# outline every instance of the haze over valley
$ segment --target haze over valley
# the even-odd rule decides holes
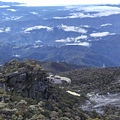
[[[58,61],[62,62],[62,61],[70,63],[94,67],[102,67],[104,63],[108,67],[120,66],[120,59],[119,54],[120,46],[119,48],[120,25],[119,21],[120,15],[120,5],[98,5],[64,6],[39,7],[19,6],[19,3],[12,3],[0,2],[0,9],[1,13],[0,18],[0,39],[1,45],[0,43],[1,58],[0,62],[2,65],[6,61],[10,60],[15,57],[21,59],[21,60],[25,58],[31,59],[35,59],[43,61]]]

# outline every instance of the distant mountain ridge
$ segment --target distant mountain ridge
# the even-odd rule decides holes
[[[44,69],[49,72],[56,74],[63,72],[70,71],[76,69],[89,67],[87,66],[77,65],[73,64],[69,64],[65,62],[40,62],[40,63],[43,68]]]
[[[42,61],[54,61],[52,62],[60,61],[60,62],[64,61],[73,64],[84,65],[82,66],[101,67],[104,63],[107,67],[112,66],[110,67],[116,66],[120,66],[120,60],[119,53],[120,49],[119,45],[120,35],[120,21],[119,23],[120,15],[120,5],[102,5],[84,6],[86,5],[80,6],[63,6],[55,7],[57,6],[51,7],[33,7],[19,6],[18,3],[8,3],[0,2],[0,43],[1,41],[0,48],[0,63],[2,64],[14,58],[17,58],[21,60],[26,58],[31,59],[31,58]]]

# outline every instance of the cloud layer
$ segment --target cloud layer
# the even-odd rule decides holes
[[[56,0],[36,0],[32,1],[28,0],[2,0],[0,1],[14,2],[27,3],[27,5],[32,6],[43,6],[58,5],[71,5],[86,4],[120,4],[120,1],[118,0],[102,0],[98,1],[92,0],[83,0],[85,1],[81,0],[77,0],[71,1],[73,0],[69,1],[71,0],[63,0],[65,1],[60,0],[54,1]]]
[[[75,6],[76,7],[71,6],[73,7],[66,7],[65,11],[67,9],[68,9],[72,11],[73,8],[74,11],[67,16],[63,17],[59,17],[59,16],[54,17],[54,19],[61,19],[76,18],[95,18],[99,17],[108,16],[116,14],[120,14],[120,8],[119,7],[105,6],[86,6],[88,7],[84,6],[79,7]],[[74,12],[75,11],[77,12]]]
[[[63,25],[59,26],[58,25],[59,29],[63,29],[65,31],[69,31],[82,33],[85,34],[83,33],[87,33],[87,30],[84,29],[79,27],[71,26],[64,25],[62,24]]]
[[[54,30],[50,27],[46,26],[32,26],[34,27],[30,27],[24,30],[25,33],[28,33],[33,30],[38,29],[47,29],[47,31],[51,31]]]
[[[99,32],[97,33],[93,33],[89,35],[92,37],[102,37],[110,35],[114,35],[115,33],[103,32]]]

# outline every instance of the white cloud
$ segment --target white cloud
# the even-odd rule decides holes
[[[90,43],[86,42],[82,42],[78,43],[66,43],[66,45],[78,45],[88,47],[90,47]]]
[[[61,39],[59,40],[55,40],[55,42],[60,42],[62,43],[71,42],[66,40],[67,39]]]
[[[38,15],[38,13],[36,12],[29,12],[35,15]]]
[[[7,9],[7,10],[12,12],[16,12],[18,10],[12,9]]]
[[[120,8],[118,7],[112,6],[108,6],[104,5],[104,6],[99,5],[95,6],[96,5],[92,6],[86,6],[88,7],[84,6],[80,8],[77,7],[77,10],[83,10],[87,12],[99,12],[112,11],[120,11]]]
[[[97,17],[110,16],[111,15],[120,14],[120,10],[118,11],[109,11],[101,12],[97,14],[94,14],[93,17]]]
[[[115,33],[103,32],[99,32],[97,33],[93,33],[89,35],[92,37],[102,37],[110,35],[114,35]]]
[[[55,42],[57,42],[66,43],[75,41],[75,38],[69,38],[65,39],[55,40]]]
[[[69,31],[82,33],[86,33],[88,32],[84,29],[79,27],[72,26],[68,26],[61,24],[63,25],[59,26],[59,28],[64,30],[65,31]]]
[[[53,28],[46,26],[32,26],[34,27],[30,27],[24,30],[25,33],[28,33],[33,30],[38,29],[47,29],[47,31],[52,31],[53,29]]]
[[[4,31],[0,29],[0,33],[4,32]]]
[[[55,42],[59,42],[68,43],[72,42],[79,43],[81,39],[85,39],[85,41],[88,37],[86,35],[82,35],[80,36],[73,38],[75,37],[69,37],[65,39],[55,40]]]
[[[106,24],[102,24],[101,27],[109,26],[113,25],[109,23]]]
[[[120,14],[120,8],[119,7],[105,6],[86,6],[88,7],[84,6],[79,7],[77,6],[74,6],[70,7],[66,7],[67,9],[71,9],[71,11],[74,7],[74,12],[76,9],[77,12],[70,13],[68,16],[62,17],[57,17],[57,16],[53,18],[56,19],[65,19],[72,18],[70,19],[75,18],[94,18],[99,17],[108,16],[116,14]],[[94,13],[87,13],[89,12],[96,12]]]
[[[87,39],[88,38],[87,35],[82,35],[75,38],[75,39],[79,40],[80,39]]]
[[[11,20],[18,20],[22,18],[24,16],[9,16],[11,17],[7,17],[4,19],[8,21]]]
[[[88,25],[83,25],[82,27],[90,28],[90,26]]]
[[[5,1],[10,2],[10,1],[14,2],[27,3],[27,5],[32,6],[44,6],[49,5],[47,6],[52,5],[71,5],[86,4],[119,4],[120,2],[119,0],[102,0],[98,1],[92,0],[83,0],[85,1],[81,0],[73,0],[75,1],[71,0],[72,1],[68,0],[63,0],[65,1],[59,0],[54,1],[56,0],[36,0],[32,1],[28,0],[2,0],[0,1]]]
[[[1,6],[0,7],[1,8],[6,8],[11,7],[7,5],[3,5]]]
[[[42,41],[41,40],[37,40],[37,41],[34,42],[36,43],[41,43]]]
[[[5,32],[10,32],[11,31],[10,27],[7,27],[5,30]]]
[[[66,17],[53,17],[53,19],[66,19]]]
[[[71,37],[70,39],[69,37],[65,39],[55,40],[55,42],[64,43],[66,45],[78,45],[83,46],[90,47],[90,43],[88,42],[81,42],[80,39],[87,39],[87,36],[79,36],[75,38]]]
[[[3,29],[5,28],[0,28],[0,33],[5,32],[9,32],[10,31],[10,27],[6,27],[8,28]]]
[[[20,58],[20,55],[16,54],[14,55],[13,56],[13,57],[17,57]]]
[[[52,17],[55,19],[65,19],[72,18],[70,19],[77,18],[95,18],[99,17],[108,16],[116,14],[120,14],[120,10],[118,11],[108,11],[91,14],[89,13],[83,13],[79,12],[70,14],[69,16],[63,17]]]

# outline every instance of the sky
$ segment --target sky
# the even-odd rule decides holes
[[[120,4],[120,0],[30,0],[32,1],[28,0],[0,0],[0,1],[7,2],[14,2],[27,3],[27,5],[32,6],[47,6],[62,5],[71,5],[86,4]]]

